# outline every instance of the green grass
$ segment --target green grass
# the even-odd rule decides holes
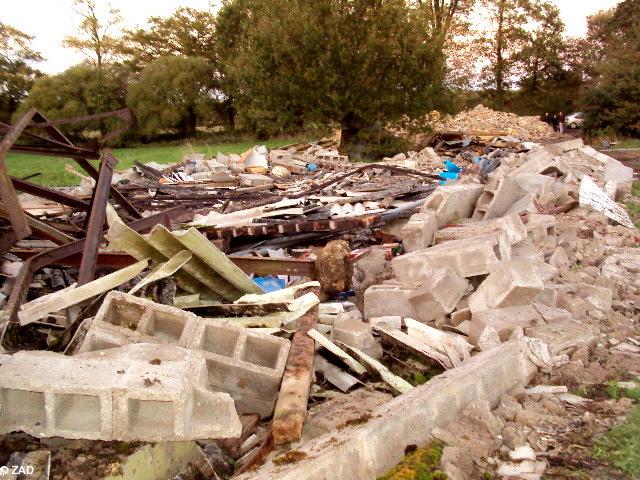
[[[640,148],[640,139],[625,139],[627,140],[622,140],[616,143],[616,144],[613,149],[632,148]]]
[[[628,418],[622,425],[615,427],[598,439],[594,446],[594,457],[610,463],[628,473],[634,478],[640,478],[640,406],[636,405],[630,412]]]
[[[131,167],[136,160],[142,163],[154,161],[163,164],[173,163],[181,160],[186,153],[203,153],[212,158],[217,152],[226,153],[242,153],[257,144],[264,144],[271,149],[294,142],[290,140],[273,140],[264,142],[256,142],[246,141],[234,143],[225,143],[193,146],[189,144],[161,146],[147,146],[132,148],[121,148],[112,150],[119,162],[116,170],[125,170]],[[73,160],[65,158],[47,157],[13,153],[8,153],[6,160],[6,164],[11,175],[21,178],[37,173],[41,174],[29,180],[35,183],[50,186],[70,186],[79,184],[79,178],[65,171],[65,164],[70,164],[78,171],[84,173]]]
[[[617,381],[611,381],[607,383],[606,393],[609,398],[617,400],[623,397],[635,400],[640,400],[640,387],[628,389],[622,388],[619,385]]]
[[[438,469],[444,446],[441,442],[432,442],[419,448],[405,456],[401,463],[385,474],[377,480],[446,480],[448,476]]]

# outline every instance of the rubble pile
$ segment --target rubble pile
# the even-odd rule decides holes
[[[479,105],[470,110],[461,112],[452,118],[444,121],[436,128],[446,130],[470,131],[493,132],[503,132],[502,135],[514,136],[526,139],[543,139],[552,137],[555,135],[552,127],[535,116],[519,116],[515,114],[505,112],[495,111],[482,105]]]
[[[136,468],[149,471],[149,478],[375,478],[394,466],[411,447],[435,439],[445,444],[440,464],[450,479],[540,478],[564,452],[554,439],[578,420],[574,410],[586,404],[567,389],[606,382],[624,363],[627,382],[640,374],[639,302],[640,236],[628,214],[616,199],[629,193],[634,171],[576,140],[544,145],[494,135],[490,138],[440,138],[433,146],[377,164],[350,165],[330,141],[271,150],[257,146],[241,155],[190,156],[170,167],[140,164],[114,181],[106,153],[90,196],[27,186],[20,179],[3,186],[3,203],[14,197],[26,207],[7,213],[2,248],[2,349],[0,358],[0,462],[8,466],[37,464],[53,478],[106,478],[111,474],[135,479]],[[530,136],[536,123],[519,124]],[[14,188],[33,195],[17,197]],[[515,124],[503,119],[502,130]]]

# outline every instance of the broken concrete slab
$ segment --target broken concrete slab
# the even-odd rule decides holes
[[[529,304],[544,288],[544,284],[535,271],[535,263],[517,260],[504,262],[497,265],[492,272],[469,298],[469,307],[473,314],[484,310]]]
[[[416,287],[412,292],[405,292],[420,321],[427,322],[433,320],[441,316],[451,313],[456,307],[466,291],[469,284],[467,280],[460,277],[451,267],[443,267],[435,270],[429,275],[425,277],[424,282]]]
[[[485,186],[484,190],[478,201],[472,218],[475,220],[490,219],[503,216],[514,203],[525,195],[525,192],[519,185],[512,176],[506,175],[504,171],[496,171],[492,176],[489,181]]]
[[[502,233],[511,244],[515,244],[524,240],[527,236],[527,230],[519,215],[508,215],[496,219],[484,220],[466,224],[459,226],[454,226],[443,228],[437,231],[435,237],[436,243],[442,243],[448,241],[480,236],[495,232]]]
[[[510,256],[510,243],[502,236],[493,234],[479,237],[474,237],[451,241],[436,245],[432,247],[397,257],[391,262],[393,270],[398,279],[407,284],[423,282],[430,274],[434,270],[445,267],[452,267],[458,275],[464,278],[488,274],[502,260],[508,260]]]
[[[268,176],[256,173],[242,173],[238,175],[241,186],[250,187],[260,186],[273,184],[274,180],[269,177]]]
[[[407,223],[403,227],[401,231],[401,238],[405,251],[410,252],[420,250],[431,246],[434,242],[434,238],[438,225],[436,213],[430,210],[426,210],[413,215]]]
[[[498,333],[499,339],[503,342],[508,340],[514,330],[519,327],[522,328],[538,324],[544,323],[543,318],[537,310],[531,305],[521,305],[517,306],[487,310],[476,312],[472,315],[471,326],[469,337],[469,341],[474,345],[478,345],[478,341],[482,336],[486,328],[491,327]]]
[[[528,348],[525,342],[519,341],[504,344],[490,351],[482,353],[465,362],[458,368],[452,369],[407,393],[373,410],[367,422],[328,432],[298,448],[301,453],[301,460],[292,465],[277,465],[269,461],[259,469],[239,476],[237,480],[320,480],[329,478],[366,480],[378,478],[404,458],[406,446],[425,443],[434,428],[445,426],[455,419],[475,400],[482,399],[487,401],[493,406],[497,405],[503,394],[518,386],[527,385],[537,369],[528,358]]]
[[[565,320],[543,325],[538,325],[525,328],[525,333],[528,337],[537,338],[547,344],[552,355],[569,354],[581,347],[590,347],[596,344],[598,338],[594,329],[588,326],[572,320]]]
[[[391,316],[412,317],[416,315],[413,307],[409,301],[406,293],[412,291],[412,288],[394,283],[384,283],[377,285],[373,285],[366,289],[364,295],[364,316],[366,319],[378,317]]]
[[[371,326],[367,323],[358,320],[346,319],[335,323],[333,330],[333,341],[339,341],[350,346],[357,348],[373,358],[380,359],[383,354],[382,346],[373,338]]]
[[[206,359],[209,382],[213,391],[230,392],[240,413],[257,413],[266,417],[272,413],[290,346],[288,340],[198,316],[174,307],[162,305],[119,292],[110,292],[91,324],[78,352],[98,351],[132,343],[169,343],[199,352]]]
[[[21,430],[35,436],[130,441],[134,440],[151,441],[182,440],[235,437],[240,435],[241,425],[231,396],[221,392],[214,393],[207,387],[205,358],[197,352],[170,345],[137,344],[71,357],[44,351],[22,351],[10,356],[3,356],[0,368],[0,429],[4,432]]]
[[[471,217],[473,210],[478,199],[484,190],[484,186],[479,184],[453,184],[439,187],[429,196],[421,211],[429,210],[436,213],[438,227],[457,222],[462,219]]]

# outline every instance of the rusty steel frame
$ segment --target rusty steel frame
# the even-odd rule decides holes
[[[315,261],[310,259],[274,258],[238,255],[228,255],[227,258],[248,274],[254,274],[259,276],[282,275],[298,276],[312,279],[316,279]],[[97,256],[97,266],[120,269],[131,265],[137,261],[125,252],[99,252]],[[83,255],[79,253],[51,262],[50,265],[70,267],[76,267],[80,265]],[[41,249],[13,248],[11,253],[25,261],[45,251]]]
[[[4,319],[8,320],[13,323],[17,323],[17,314],[19,309],[27,295],[28,288],[35,274],[39,269],[56,262],[81,253],[85,245],[86,239],[81,239],[76,241],[35,255],[24,262],[18,274],[15,278],[6,306],[2,315]],[[127,224],[131,228],[139,232],[141,232],[149,230],[159,223],[166,223],[167,219],[176,218],[186,213],[185,209],[179,206],[148,217],[137,219]]]
[[[15,190],[24,192],[62,204],[81,211],[88,211],[90,208],[90,203],[67,194],[60,191],[32,183],[25,180],[14,177],[11,177],[12,182]]]
[[[106,210],[114,169],[118,162],[108,149],[104,155],[100,168],[99,177],[92,194],[90,214],[86,218],[84,226],[86,230],[84,249],[78,277],[78,285],[80,286],[93,280],[97,263],[97,256],[101,240],[103,227],[106,217]]]

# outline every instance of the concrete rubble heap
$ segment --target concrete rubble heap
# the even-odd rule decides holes
[[[68,211],[27,216],[32,231],[2,253],[0,379],[0,446],[13,445],[6,465],[39,464],[51,478],[64,478],[80,458],[91,459],[92,478],[140,478],[144,478],[333,479],[376,479],[398,465],[408,452],[436,443],[442,450],[438,467],[452,480],[485,478],[542,479],[564,455],[559,439],[578,424],[590,426],[601,409],[585,410],[589,400],[568,392],[614,380],[632,390],[640,370],[640,236],[629,213],[616,200],[632,194],[633,170],[576,139],[543,145],[519,140],[550,138],[549,127],[537,120],[477,107],[448,121],[428,145],[377,164],[353,165],[338,151],[336,138],[270,150],[258,145],[241,155],[191,155],[172,167],[139,164],[114,182],[113,192],[128,192],[117,211],[108,202],[111,181],[97,182],[91,205],[104,196],[103,209],[88,224],[86,237],[74,237],[51,226],[86,218],[90,205],[66,197]],[[623,417],[630,403],[601,404]],[[190,207],[166,210],[157,206],[180,200]],[[42,233],[58,242],[44,249]],[[142,219],[137,208],[152,211]]]

